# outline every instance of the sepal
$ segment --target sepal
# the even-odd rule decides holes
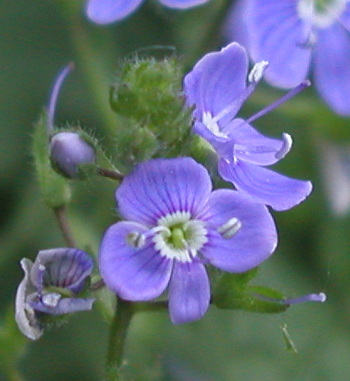
[[[69,185],[66,179],[61,176],[52,168],[48,145],[47,124],[47,114],[43,113],[38,122],[36,123],[33,138],[32,152],[34,159],[34,163],[41,193],[44,200],[47,205],[52,208],[59,208],[69,203],[71,197],[71,193]]]
[[[252,312],[267,313],[276,313],[285,311],[289,306],[278,301],[283,301],[284,297],[280,292],[266,287],[258,286],[249,286],[248,284],[256,275],[257,269],[252,270],[241,274],[233,274],[225,273],[218,282],[213,293],[213,304],[222,309],[240,309]],[[271,299],[277,300],[273,302]]]

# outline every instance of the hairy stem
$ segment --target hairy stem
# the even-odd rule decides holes
[[[110,332],[109,345],[106,364],[106,381],[123,381],[120,371],[123,362],[123,358],[127,333],[133,314],[133,305],[131,302],[125,301],[117,297],[116,311],[111,325]]]

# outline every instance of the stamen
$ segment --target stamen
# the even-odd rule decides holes
[[[54,126],[54,118],[58,95],[62,85],[64,81],[67,76],[74,68],[74,63],[71,62],[61,71],[57,78],[55,82],[52,90],[48,107],[48,115],[47,128],[48,134],[52,133]]]
[[[297,304],[307,302],[321,302],[321,303],[325,302],[327,298],[325,293],[320,293],[318,294],[311,294],[296,298],[286,299],[282,301],[284,305],[285,304],[289,304],[287,305],[293,304]]]
[[[311,85],[311,82],[308,80],[303,81],[303,82],[273,103],[257,113],[246,120],[247,123],[250,123],[270,112],[298,94],[299,93]]]
[[[275,158],[279,160],[283,158],[290,150],[292,146],[293,140],[292,142],[292,137],[288,134],[286,133],[284,133],[282,134],[283,144],[281,148],[278,152],[275,153]]]
[[[239,231],[242,226],[242,224],[240,220],[234,217],[233,217],[217,229],[218,233],[225,239],[230,239]]]
[[[140,248],[144,246],[146,240],[144,235],[140,233],[136,232],[134,232],[127,235],[126,240],[128,245],[135,248]]]
[[[143,247],[145,245],[147,238],[152,237],[156,234],[162,232],[163,236],[168,238],[171,234],[170,230],[167,227],[163,226],[157,226],[143,233],[136,232],[132,232],[127,235],[126,237],[126,241],[129,246],[133,247],[138,249]]]
[[[262,300],[272,302],[280,303],[285,305],[289,305],[302,303],[309,302],[321,302],[321,303],[325,302],[327,298],[325,293],[321,293],[317,294],[310,294],[302,296],[297,298],[281,299],[271,298],[263,295],[257,294],[253,294],[257,297]]]
[[[248,81],[251,83],[256,83],[260,81],[263,75],[269,64],[269,62],[267,61],[263,61],[256,63],[251,70],[248,76]]]

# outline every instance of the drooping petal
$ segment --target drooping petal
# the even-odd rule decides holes
[[[252,197],[261,202],[270,206],[277,211],[287,210],[295,206],[304,200],[310,193],[312,189],[312,184],[308,181],[303,181],[287,177],[265,168],[239,161],[234,165],[223,160],[219,160],[219,173],[224,179],[231,182],[239,189],[247,193]]]
[[[159,0],[160,3],[168,7],[173,8],[184,9],[203,4],[209,1],[210,0]]]
[[[116,21],[120,20],[126,17],[134,11],[141,4],[143,0],[88,0],[87,2],[86,11],[88,18],[92,21],[98,24],[105,24],[112,23]]]
[[[289,135],[285,134],[281,140],[266,137],[257,131],[247,123],[240,119],[236,119],[230,134],[234,140],[234,156],[239,159],[252,164],[265,165],[270,165],[275,163],[284,157],[289,152],[292,143]]]
[[[213,265],[225,271],[234,272],[245,272],[259,265],[271,255],[275,249],[277,244],[277,234],[274,222],[267,208],[262,204],[241,192],[237,191],[220,189],[213,192],[209,202],[208,213],[203,217],[212,228],[209,231],[208,243],[201,250],[201,254]],[[226,235],[221,233],[220,227],[227,225],[231,221],[237,221],[239,224],[238,228],[232,234]]]
[[[90,275],[93,268],[93,262],[90,256],[86,253],[84,251],[73,248],[56,248],[52,249],[39,251],[31,273],[31,279],[34,284],[38,284],[39,279],[40,267],[44,266],[45,270],[44,275],[44,280],[45,286],[55,286],[68,289],[75,293],[78,293],[84,285],[85,279]]]
[[[168,285],[172,268],[172,261],[167,258],[163,257],[155,250],[153,241],[149,240],[140,248],[133,247],[127,242],[127,238],[130,233],[144,233],[147,229],[143,226],[137,223],[123,221],[112,225],[106,232],[101,242],[99,262],[100,270],[102,276],[108,288],[124,299],[132,301],[145,301],[153,299],[159,296]]]
[[[245,16],[248,22],[249,34],[249,43],[248,47],[254,61],[268,60],[269,64],[264,77],[270,84],[283,88],[291,88],[296,86],[306,78],[308,72],[312,50],[309,44],[309,40],[311,32],[311,25],[303,21],[298,14],[296,0],[285,0],[281,1],[271,0],[250,0],[250,6],[245,9],[249,13]],[[236,38],[232,35],[232,39]]]
[[[204,265],[199,262],[183,263],[175,261],[174,267],[169,289],[169,308],[171,320],[175,324],[185,323],[200,319],[204,315],[208,308],[210,299],[210,287],[208,277]]]
[[[221,119],[221,124],[225,125],[234,117],[248,95],[246,82],[248,71],[248,59],[245,49],[237,43],[232,43],[220,51],[207,54],[196,64],[191,72],[187,74],[184,80],[184,89],[188,105],[195,106],[194,116],[201,122],[204,113],[209,112],[214,118],[227,107],[230,106],[230,111],[225,117]]]
[[[78,312],[83,311],[91,310],[93,303],[96,300],[92,298],[60,298],[55,305],[50,305],[46,304],[41,301],[34,301],[30,303],[33,308],[38,311],[52,315],[59,315]]]
[[[44,331],[42,324],[38,320],[35,314],[34,310],[27,302],[27,298],[31,293],[35,292],[35,288],[30,279],[30,274],[33,264],[29,259],[23,258],[20,263],[22,268],[24,272],[24,278],[18,287],[16,295],[15,308],[15,319],[18,326],[22,333],[27,337],[32,340],[36,340],[40,338]]]
[[[47,109],[47,128],[48,136],[49,134],[50,136],[54,129],[54,119],[58,96],[64,81],[69,74],[74,68],[74,64],[71,62],[62,69],[58,75],[54,83],[51,93],[49,103]]]
[[[317,89],[324,100],[334,111],[341,115],[350,115],[350,38],[349,31],[345,30],[340,24],[334,23],[330,28],[319,30],[318,37],[318,42],[315,50],[314,69],[314,78]]]
[[[151,226],[154,226],[159,218],[175,212],[187,211],[194,215],[200,211],[206,203],[212,187],[210,178],[205,168],[190,158],[178,158],[174,159],[156,159],[148,161],[138,165],[134,171],[125,178],[115,194],[119,205],[119,209],[124,218],[130,220]]]

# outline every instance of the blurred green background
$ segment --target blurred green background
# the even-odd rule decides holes
[[[224,311],[213,308],[201,321],[181,326],[172,326],[166,313],[150,313],[137,316],[132,324],[127,342],[126,370],[135,380],[204,381],[348,381],[350,377],[350,270],[349,233],[350,221],[347,203],[335,210],[333,201],[350,193],[350,124],[349,119],[337,117],[319,100],[312,89],[308,90],[254,124],[264,133],[275,137],[286,131],[294,137],[294,150],[276,168],[287,175],[313,180],[314,192],[306,202],[290,211],[274,214],[278,226],[280,243],[275,255],[264,264],[255,283],[275,287],[290,296],[322,291],[327,293],[328,301],[324,304],[297,305],[280,315],[261,315],[238,311]],[[118,61],[138,49],[156,45],[174,46],[188,70],[204,53],[224,45],[220,32],[222,12],[228,1],[213,0],[210,4],[184,12],[171,12],[147,0],[138,12],[118,24],[106,27],[96,26],[84,20],[82,0],[0,0],[0,119],[1,123],[0,174],[1,207],[0,220],[0,339],[0,355],[10,351],[9,341],[3,340],[6,313],[12,312],[15,292],[22,275],[18,262],[23,257],[34,258],[39,249],[65,246],[52,213],[42,202],[35,178],[30,149],[33,126],[47,101],[52,83],[58,71],[71,60],[78,66],[65,84],[59,100],[57,123],[78,122],[103,140],[108,135],[118,138],[117,124],[108,105],[108,84],[114,80]],[[97,312],[75,314],[66,325],[48,331],[38,342],[29,342],[16,365],[26,381],[89,381],[102,379],[109,328]],[[69,213],[75,236],[82,248],[87,246],[96,253],[100,236],[106,227],[115,220],[114,185],[102,179],[74,184],[74,197]],[[241,112],[244,117],[260,109],[284,93],[262,84]],[[281,329],[287,324],[289,333],[298,349],[298,354],[287,351]],[[0,381],[15,380],[4,374],[0,371]],[[337,162],[339,145],[342,149]]]

